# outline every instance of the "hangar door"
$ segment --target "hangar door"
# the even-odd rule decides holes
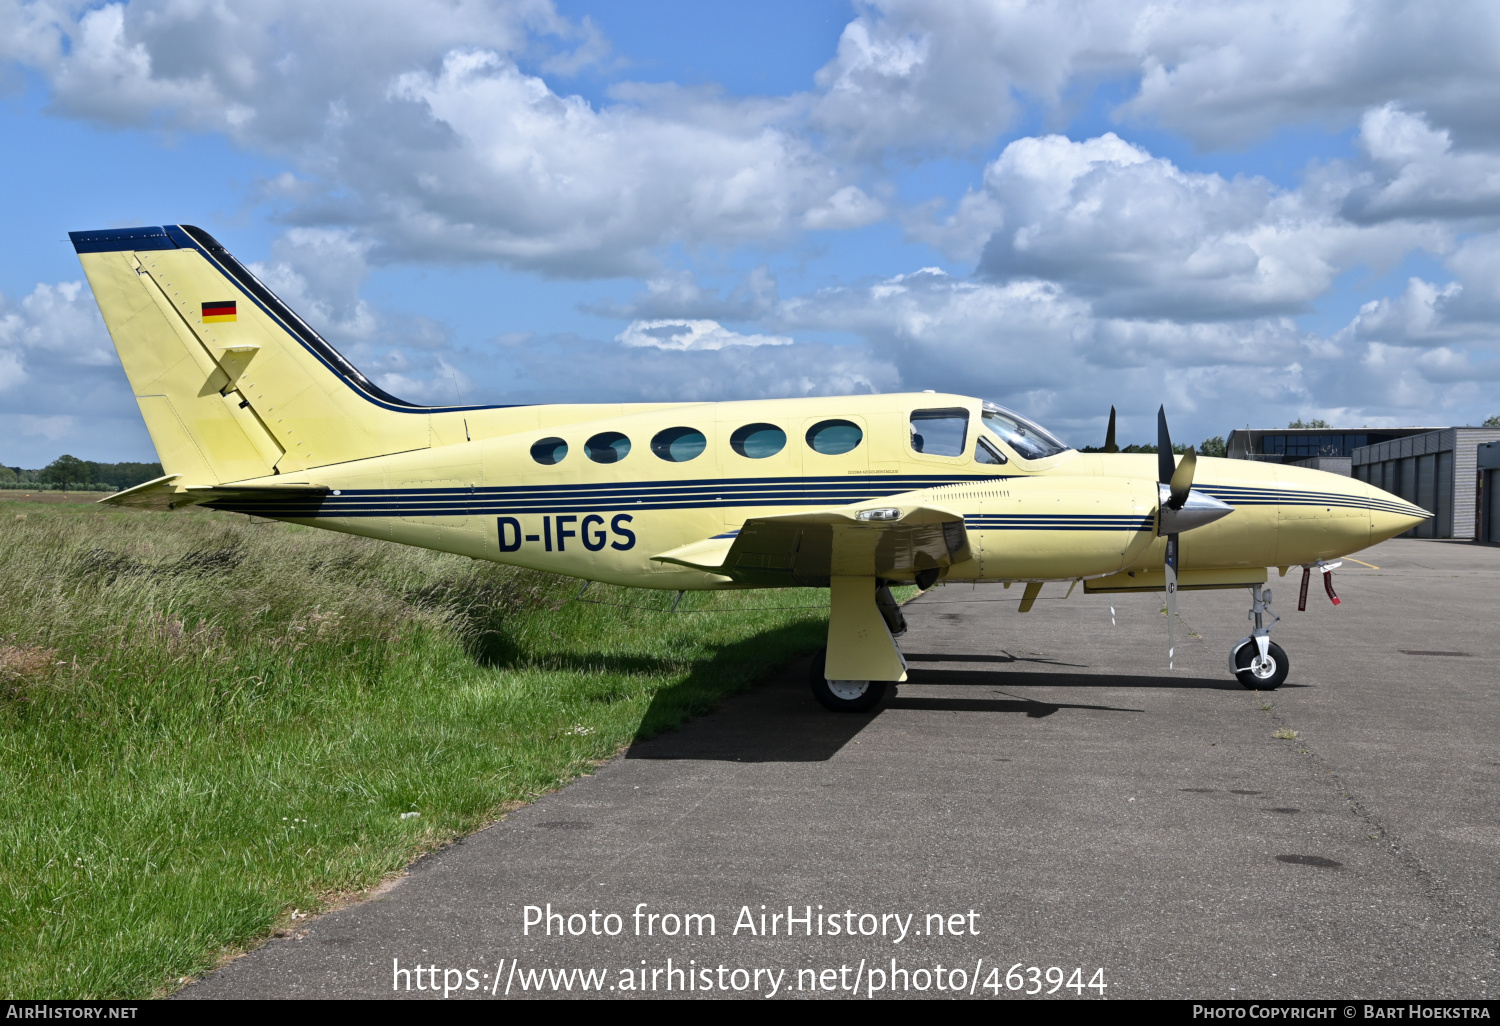
[[[1500,488],[1500,470],[1489,469],[1482,472],[1481,492],[1482,514],[1480,533],[1481,540],[1492,543],[1500,543],[1500,497],[1495,489]]]

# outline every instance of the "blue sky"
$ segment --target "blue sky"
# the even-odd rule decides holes
[[[1077,445],[1098,440],[1110,404],[1120,407],[1122,438],[1148,438],[1160,402],[1182,438],[1319,416],[1348,425],[1469,423],[1500,412],[1500,121],[1500,19],[1492,5],[1205,3],[636,2],[423,0],[78,3],[0,0],[0,172],[10,244],[0,255],[0,463],[39,467],[64,452],[96,460],[149,460],[153,453],[65,235],[75,229],[183,222],[207,228],[389,391],[420,402],[748,398],[930,388],[984,395],[1036,417]]]

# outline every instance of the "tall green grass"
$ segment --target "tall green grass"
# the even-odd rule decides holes
[[[826,592],[690,594],[682,608],[720,613],[666,612],[673,596],[594,586],[587,597],[621,605],[574,603],[577,582],[379,542],[201,510],[164,514],[0,501],[0,933],[0,995],[25,998],[159,995],[296,917],[367,888],[420,854],[591,769],[631,741],[674,726],[823,640]]]

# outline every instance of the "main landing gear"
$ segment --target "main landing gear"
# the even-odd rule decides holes
[[[817,701],[830,711],[858,713],[870,711],[879,705],[895,681],[856,679],[829,679],[826,674],[828,648],[824,648],[814,657],[810,670],[810,683],[813,694]],[[906,633],[907,625],[900,607],[891,593],[889,583],[878,580],[875,584],[875,607],[880,619],[870,628],[878,632],[881,621],[889,636],[887,642],[895,652],[894,639]],[[905,664],[897,651],[896,656],[903,671]],[[900,679],[905,679],[904,671]]]
[[[1247,616],[1255,621],[1255,628],[1251,635],[1240,640],[1232,647],[1229,657],[1229,669],[1246,689],[1265,691],[1274,690],[1286,681],[1289,669],[1289,661],[1284,649],[1270,641],[1270,629],[1280,618],[1270,611],[1272,595],[1270,588],[1257,583],[1251,587],[1253,603]],[[1270,623],[1265,622],[1266,615],[1270,617]]]
[[[810,670],[810,682],[814,698],[827,709],[837,712],[866,712],[876,707],[883,699],[889,687],[889,682],[862,680],[830,680],[825,677],[826,653],[824,648],[813,660]]]

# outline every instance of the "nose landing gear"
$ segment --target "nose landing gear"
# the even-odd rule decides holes
[[[1251,587],[1253,601],[1247,617],[1254,620],[1256,626],[1251,635],[1240,640],[1232,647],[1229,657],[1229,669],[1245,688],[1252,690],[1274,690],[1287,680],[1289,661],[1284,649],[1270,641],[1270,628],[1280,619],[1271,610],[1272,593],[1268,586],[1257,584]],[[1270,617],[1270,623],[1265,622],[1266,615]]]

